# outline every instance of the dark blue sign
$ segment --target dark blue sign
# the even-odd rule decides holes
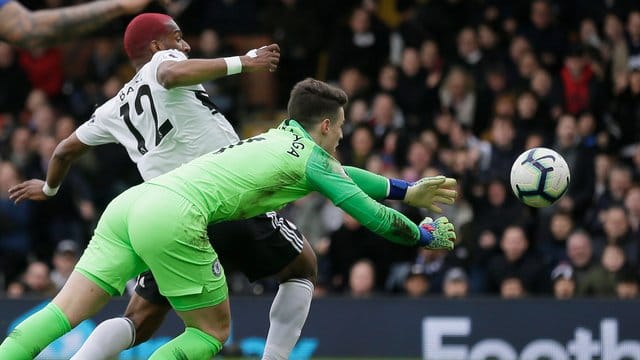
[[[313,356],[386,357],[407,357],[437,360],[482,360],[487,359],[510,360],[593,360],[640,360],[640,301],[592,300],[559,301],[551,299],[530,299],[509,301],[496,299],[469,299],[463,300],[398,298],[351,299],[347,298],[322,298],[314,300],[309,318],[291,358],[298,360],[308,359]],[[268,328],[271,297],[234,297],[231,302],[233,321],[231,338],[228,343],[240,348],[245,355],[258,356],[262,353]],[[68,359],[68,354],[74,352],[98,322],[119,315],[125,309],[127,299],[114,299],[103,311],[45,350],[48,359]],[[153,340],[126,352],[120,359],[145,359],[158,347],[184,330],[181,321],[175,314],[169,316]],[[11,326],[37,307],[42,305],[41,301],[21,300],[0,300],[0,331],[5,334]]]

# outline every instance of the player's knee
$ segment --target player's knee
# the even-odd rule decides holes
[[[168,306],[152,305],[151,306],[132,308],[127,308],[127,309],[124,315],[132,322],[135,328],[135,345],[149,340],[154,333],[159,327],[164,319],[166,314],[168,311]]]
[[[219,323],[214,327],[205,325],[200,328],[200,330],[215,338],[224,344],[230,336],[230,320],[229,322]]]
[[[309,248],[305,248],[299,256],[299,261],[297,261],[297,268],[295,272],[293,277],[306,279],[310,281],[315,285],[317,282],[318,273],[317,258],[314,251]]]

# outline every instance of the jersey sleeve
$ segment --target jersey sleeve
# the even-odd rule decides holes
[[[106,104],[98,108],[91,117],[91,118],[76,129],[75,134],[81,142],[89,146],[95,146],[110,143],[117,143],[117,140],[109,130],[108,119],[108,111],[105,110],[112,103],[108,102]]]
[[[153,74],[152,79],[159,84],[157,80],[157,72],[158,66],[162,63],[166,61],[182,61],[187,60],[186,55],[178,50],[173,49],[169,50],[165,50],[156,52],[153,56],[149,63],[151,72]]]
[[[336,205],[359,221],[363,226],[395,243],[406,245],[415,245],[420,237],[420,232],[416,224],[399,212],[377,202],[365,193],[347,174],[339,162],[320,149],[315,148],[306,165],[306,176],[313,190],[318,191],[328,198]]]
[[[386,199],[389,193],[389,180],[385,177],[356,167],[344,166],[344,169],[347,174],[356,184],[360,188],[369,196],[377,200],[382,200]]]

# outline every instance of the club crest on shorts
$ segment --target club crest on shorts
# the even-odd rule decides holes
[[[213,264],[212,271],[213,269],[213,274],[216,276],[220,276],[222,272],[222,268],[220,263],[218,259],[216,259]]]

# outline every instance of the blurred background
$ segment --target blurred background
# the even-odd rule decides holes
[[[339,148],[342,164],[362,167],[386,176],[412,181],[441,173],[458,179],[460,198],[444,212],[458,229],[458,245],[452,253],[396,246],[376,236],[321,197],[311,195],[286,207],[282,212],[296,223],[314,247],[319,258],[320,279],[315,296],[355,299],[390,298],[519,298],[549,300],[576,298],[638,299],[640,219],[640,2],[629,0],[325,0],[177,0],[167,10],[177,20],[193,50],[190,56],[210,58],[242,54],[250,49],[275,42],[281,46],[281,61],[277,73],[241,74],[204,84],[209,94],[243,138],[273,126],[285,118],[288,93],[295,82],[311,76],[342,87],[351,98],[346,110],[345,136]],[[120,145],[96,146],[72,168],[58,195],[45,203],[26,202],[16,206],[8,198],[7,189],[27,178],[44,178],[48,161],[56,144],[89,118],[94,108],[113,96],[134,73],[122,50],[122,35],[129,18],[122,18],[88,37],[51,48],[25,51],[0,42],[0,297],[41,299],[56,293],[70,273],[106,204],[123,190],[142,181]],[[538,210],[522,205],[511,192],[509,182],[510,165],[523,150],[538,146],[551,147],[565,157],[573,174],[568,193],[554,206]],[[241,274],[228,274],[231,295],[273,295],[278,283],[268,280],[249,284]],[[389,200],[388,204],[417,222],[429,214]],[[83,1],[20,1],[31,9],[63,6]]]

